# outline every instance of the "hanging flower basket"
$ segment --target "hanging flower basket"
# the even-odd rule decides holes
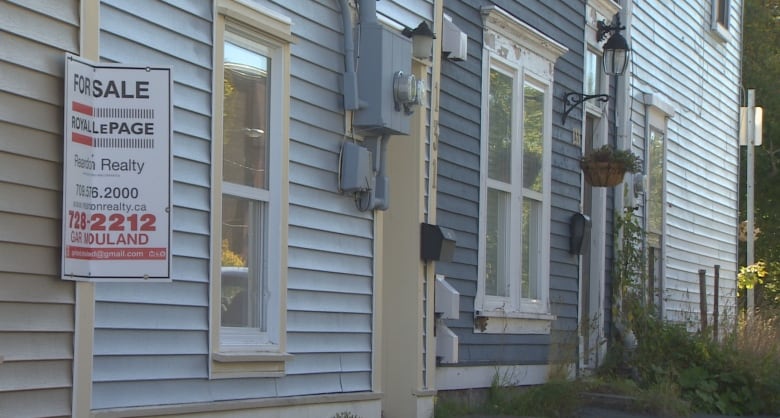
[[[617,150],[607,145],[601,147],[592,151],[581,159],[580,164],[583,171],[586,182],[594,187],[614,187],[622,182],[626,172],[638,172],[641,168],[641,162],[638,157],[629,151],[625,150]]]
[[[592,162],[586,163],[584,162],[580,164],[584,174],[585,181],[593,187],[613,187],[621,183],[623,180],[626,170],[623,165],[609,162]]]

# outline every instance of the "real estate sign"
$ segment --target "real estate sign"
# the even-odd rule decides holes
[[[62,278],[72,280],[106,281],[115,280],[170,280],[171,152],[171,101],[172,81],[170,68],[129,66],[118,64],[93,63],[67,54],[65,69],[63,191]]]

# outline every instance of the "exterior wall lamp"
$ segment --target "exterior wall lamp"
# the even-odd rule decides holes
[[[432,52],[433,40],[436,38],[434,33],[427,22],[423,21],[414,29],[406,27],[403,29],[402,34],[408,37],[412,38],[413,46],[413,57],[420,59],[429,59]]]
[[[602,60],[604,72],[608,75],[618,76],[623,75],[628,66],[630,49],[627,40],[619,33],[626,28],[620,25],[620,16],[616,14],[611,25],[602,20],[597,23],[597,41],[601,42],[606,36],[612,34],[603,46],[603,56]],[[562,124],[564,123],[568,115],[574,108],[588,100],[595,99],[601,102],[609,102],[610,96],[606,94],[585,95],[581,93],[569,92],[564,95],[564,112],[562,116]]]

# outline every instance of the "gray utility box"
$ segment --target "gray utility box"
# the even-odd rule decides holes
[[[409,131],[409,122],[410,116],[405,113],[402,106],[397,108],[394,97],[394,76],[397,71],[402,71],[406,75],[411,74],[412,43],[409,38],[389,30],[377,23],[361,28],[359,51],[358,76],[358,90],[360,98],[360,108],[355,114],[353,123],[358,132],[366,136],[377,135],[407,135]]]

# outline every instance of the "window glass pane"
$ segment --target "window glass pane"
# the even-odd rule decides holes
[[[526,84],[524,88],[523,139],[523,183],[524,187],[540,192],[542,191],[542,160],[544,148],[543,134],[544,132],[544,95],[542,91]]]
[[[600,92],[600,76],[599,69],[601,68],[600,61],[600,56],[590,50],[586,50],[584,58],[584,94],[588,95],[599,94]]]
[[[507,256],[509,248],[509,231],[510,223],[509,214],[510,194],[493,189],[488,189],[487,210],[486,245],[486,270],[485,295],[508,297],[509,256]]]
[[[648,232],[662,234],[663,196],[663,134],[655,130],[651,130],[650,137],[648,164],[649,173],[648,180]]]
[[[263,303],[264,265],[263,248],[265,226],[264,203],[237,197],[223,195],[222,206],[221,300],[222,308],[221,322],[222,326],[255,328],[265,329],[262,307]]]
[[[490,75],[489,118],[488,173],[490,178],[508,183],[511,181],[512,127],[513,79],[509,76],[491,68]]]
[[[522,278],[521,297],[525,299],[539,299],[539,282],[541,279],[539,271],[540,263],[539,256],[542,243],[540,233],[541,214],[542,208],[541,202],[526,198],[523,198],[523,205],[522,255]]]
[[[224,49],[225,59],[224,70],[223,161],[223,181],[264,189],[268,189],[268,152],[267,148],[269,101],[270,86],[269,79],[270,58],[226,41]]]

